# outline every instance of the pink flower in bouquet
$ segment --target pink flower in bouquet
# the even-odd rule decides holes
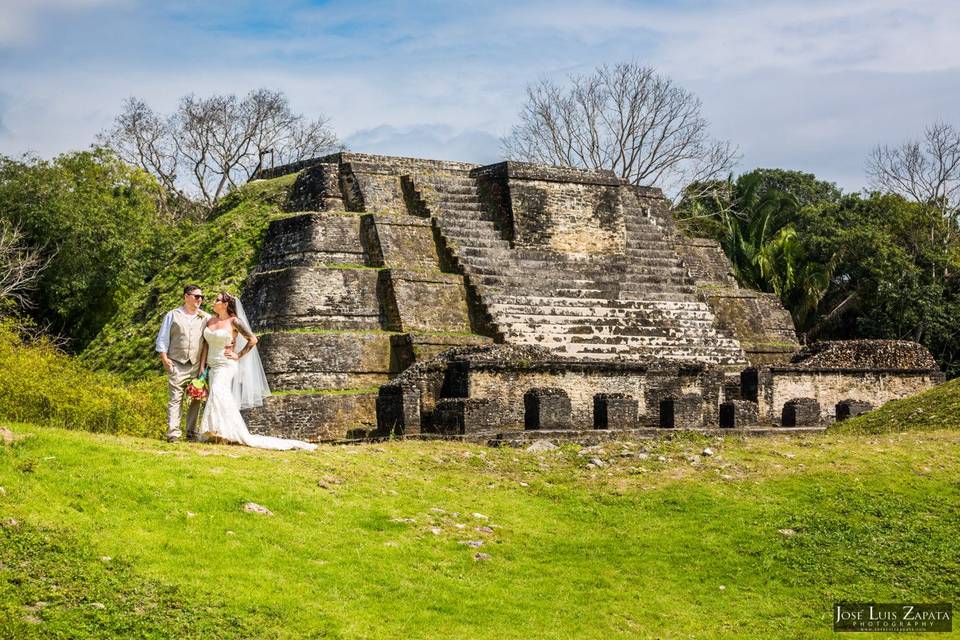
[[[203,374],[191,381],[187,388],[187,392],[192,399],[198,401],[205,401],[208,395],[208,385],[206,379],[206,371]]]

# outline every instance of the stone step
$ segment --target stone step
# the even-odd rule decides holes
[[[651,314],[647,315],[625,316],[599,314],[592,318],[549,313],[548,309],[541,313],[537,313],[535,308],[529,308],[526,313],[504,313],[491,310],[491,314],[504,329],[514,327],[518,330],[545,330],[549,327],[551,331],[567,335],[602,334],[620,334],[629,335],[635,331],[647,333],[650,328],[661,329],[663,333],[716,332],[712,318],[679,315],[673,316]]]
[[[709,364],[743,365],[747,363],[741,353],[720,353],[714,349],[707,349],[697,350],[681,348],[669,348],[655,349],[641,348],[625,345],[597,345],[581,344],[579,345],[567,345],[561,350],[557,351],[571,357],[610,360],[627,359],[641,357],[649,357],[677,361],[691,361]],[[532,342],[523,344],[537,344]]]
[[[480,202],[475,189],[468,192],[451,192],[445,191],[438,194],[441,202],[445,205],[454,206],[461,203],[479,204]]]
[[[518,304],[522,305],[531,304],[556,307],[598,307],[609,306],[624,309],[647,309],[654,308],[662,310],[674,309],[707,310],[706,304],[696,300],[670,301],[663,302],[655,300],[627,300],[623,299],[613,300],[606,298],[584,298],[574,299],[563,297],[505,294],[497,296],[495,300],[491,300],[491,304]]]
[[[648,336],[634,336],[623,339],[565,339],[543,334],[516,334],[508,333],[503,336],[508,344],[536,344],[549,349],[555,349],[570,352],[579,352],[590,348],[602,350],[613,348],[621,352],[646,353],[657,355],[662,351],[667,350],[678,356],[683,355],[694,358],[701,354],[710,354],[742,358],[739,348],[736,344],[726,344],[719,340],[706,340],[694,338],[683,338]]]
[[[614,296],[607,292],[578,289],[571,290],[561,289],[563,290],[530,292],[526,294],[535,297],[548,297],[560,300],[598,300],[610,302],[621,301],[660,302],[668,303],[676,301],[687,302],[696,302],[696,297],[689,293],[675,291],[665,292],[651,292],[631,294],[627,296],[618,295]],[[471,278],[471,282],[486,303],[496,302],[500,296],[522,296],[524,292],[513,287],[501,287],[474,283]]]
[[[458,201],[447,200],[444,196],[441,196],[439,205],[440,211],[434,213],[442,216],[451,214],[455,215],[460,214],[464,216],[469,216],[477,213],[486,212],[485,208],[475,199],[470,200]]]
[[[466,248],[473,249],[509,249],[510,245],[508,241],[495,237],[484,238],[460,237],[454,234],[443,234],[446,240],[448,246],[456,246],[458,251]]]
[[[666,318],[680,320],[694,319],[712,325],[713,317],[706,305],[696,309],[665,309],[654,306],[642,308],[613,306],[620,301],[611,301],[611,304],[594,306],[579,306],[520,304],[505,304],[493,303],[488,306],[490,313],[503,317],[517,317],[522,319],[526,316],[537,318],[545,316],[578,320],[588,323],[596,323],[608,319],[641,320],[649,318]]]
[[[641,250],[627,249],[624,254],[628,260],[635,261],[652,259],[667,260],[676,263],[680,262],[678,255],[671,249],[657,249]]]
[[[514,258],[522,260],[531,260],[558,261],[561,254],[545,250],[539,250],[524,248],[517,248],[498,250],[490,250],[478,248],[462,247],[463,255],[481,257],[490,259],[509,260]]]

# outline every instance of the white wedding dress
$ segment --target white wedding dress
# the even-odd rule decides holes
[[[301,449],[314,450],[318,446],[303,441],[251,434],[245,424],[233,393],[233,381],[239,366],[238,361],[226,357],[225,348],[232,340],[233,336],[231,328],[213,330],[206,326],[202,334],[208,345],[209,386],[208,396],[199,427],[198,436],[201,441],[224,440],[258,448],[277,450]]]

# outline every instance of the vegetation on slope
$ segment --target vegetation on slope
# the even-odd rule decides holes
[[[144,172],[122,162],[106,149],[62,154],[51,161],[28,158],[15,160],[0,156],[0,225],[14,225],[23,231],[26,242],[43,256],[47,266],[40,274],[36,290],[30,291],[30,313],[39,324],[68,339],[68,346],[74,351],[83,349],[124,303],[127,297],[167,263],[172,249],[183,235],[186,225],[159,211],[155,203],[162,197],[162,189],[155,179]]]
[[[852,419],[831,426],[832,431],[850,433],[885,433],[912,430],[929,430],[950,429],[960,431],[960,379],[955,379],[920,394],[889,402],[877,409]]]
[[[37,422],[53,426],[96,432],[121,433],[160,438],[165,421],[165,386],[161,379],[127,384],[117,376],[106,372],[92,372],[77,359],[62,352],[44,338],[25,343],[18,330],[9,322],[0,322],[0,405],[0,417],[11,420]]]
[[[92,622],[107,615],[113,630],[167,628],[203,636],[185,621],[184,603],[204,603],[206,616],[228,637],[435,638],[833,638],[830,611],[834,601],[956,601],[960,593],[960,564],[954,543],[960,534],[960,442],[956,431],[916,432],[879,436],[838,435],[707,440],[690,435],[642,444],[614,443],[584,451],[572,446],[540,454],[443,442],[394,442],[362,447],[322,447],[316,452],[269,452],[229,446],[185,445],[9,424],[23,438],[0,448],[0,513],[18,521],[0,535],[0,629],[27,630],[18,637],[50,635],[70,618],[80,637],[96,637]],[[123,572],[91,571],[85,584],[49,575],[74,548],[81,563],[107,555]],[[150,621],[127,598],[143,581],[168,597],[148,597]],[[275,515],[244,512],[247,501],[267,506]],[[100,601],[105,609],[80,605]],[[714,455],[698,455],[709,444]]]
[[[279,214],[297,174],[293,174],[274,179],[252,182],[235,191],[222,200],[209,221],[200,224],[176,246],[163,267],[150,281],[131,293],[116,313],[82,354],[82,359],[90,366],[119,373],[128,379],[161,372],[153,345],[164,313],[182,303],[182,289],[185,284],[195,283],[211,294],[221,289],[241,293],[249,272],[255,266],[265,231],[271,219]]]

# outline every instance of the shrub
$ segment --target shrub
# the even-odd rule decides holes
[[[9,320],[0,321],[0,394],[0,418],[21,422],[32,422],[64,428],[106,433],[118,433],[161,438],[165,429],[165,380],[158,377],[127,385],[117,375],[101,372],[92,372],[77,359],[60,351],[49,340],[41,339],[25,342],[17,327]]]

